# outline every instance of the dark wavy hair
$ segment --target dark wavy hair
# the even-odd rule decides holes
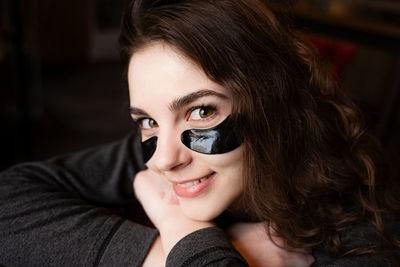
[[[393,218],[399,214],[398,187],[377,161],[376,143],[366,130],[361,114],[352,102],[333,82],[327,69],[319,60],[315,50],[297,33],[279,22],[267,6],[258,0],[137,0],[129,3],[123,16],[120,43],[122,59],[127,65],[132,53],[156,42],[162,42],[174,48],[203,69],[210,79],[225,87],[231,95],[233,109],[232,114],[237,123],[239,132],[244,141],[244,182],[243,207],[250,217],[266,222],[268,230],[271,225],[278,235],[284,239],[287,248],[308,248],[320,246],[333,255],[381,253],[384,248],[398,248],[399,242],[385,231],[384,222],[387,218]],[[341,239],[348,229],[365,223],[372,226],[383,242],[381,246],[347,248],[342,245]]]

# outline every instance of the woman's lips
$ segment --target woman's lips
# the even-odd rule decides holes
[[[197,196],[200,194],[210,185],[215,174],[215,172],[212,173],[202,178],[201,178],[184,182],[180,183],[173,183],[173,189],[176,195],[180,197],[192,198]]]

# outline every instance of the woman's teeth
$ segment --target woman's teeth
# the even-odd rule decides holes
[[[181,184],[178,184],[178,186],[184,188],[196,185],[200,183],[205,181],[210,175],[207,175],[209,176],[196,180]]]

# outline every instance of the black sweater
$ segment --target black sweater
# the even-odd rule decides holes
[[[142,221],[139,204],[134,197],[132,183],[135,173],[143,168],[137,138],[130,136],[121,141],[73,154],[56,157],[47,161],[21,164],[0,173],[0,266],[140,266],[158,234],[157,229],[137,223]],[[167,259],[167,266],[247,266],[246,262],[233,247],[221,229],[214,227],[197,231],[180,240],[171,251]],[[312,253],[315,259],[313,266],[386,266],[385,262],[376,257],[366,256],[353,256],[336,260],[329,258],[323,250],[315,248]],[[350,243],[355,240],[363,240],[369,235],[363,230],[354,230],[355,239],[349,237]],[[128,209],[137,213],[127,219],[126,213]]]

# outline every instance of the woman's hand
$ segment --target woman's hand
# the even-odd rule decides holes
[[[299,250],[295,252],[285,250],[275,245],[275,243],[271,240],[266,232],[265,227],[263,223],[237,223],[227,229],[227,234],[229,235],[234,246],[247,261],[251,267],[268,266],[281,266],[290,267],[288,266],[298,267],[309,266],[314,260],[311,254],[305,251]],[[274,241],[281,246],[283,243],[281,239],[275,236]]]
[[[141,203],[146,213],[155,226],[160,232],[161,242],[166,256],[175,244],[181,239],[187,235],[195,231],[203,228],[210,227],[214,225],[212,222],[202,222],[191,219],[184,214],[181,209],[179,204],[179,200],[176,196],[171,184],[166,181],[160,174],[148,169],[137,174],[134,181],[134,189],[136,197]]]

